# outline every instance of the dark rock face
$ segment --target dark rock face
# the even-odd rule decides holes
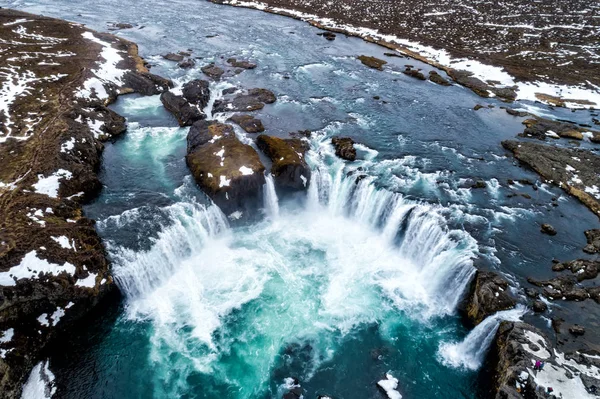
[[[307,188],[311,177],[311,172],[303,157],[308,149],[307,143],[300,139],[282,139],[275,137],[264,135],[259,135],[256,141],[258,146],[272,162],[271,172],[273,175],[278,186],[295,190],[302,190]]]
[[[254,63],[252,63],[246,60],[238,60],[235,58],[229,58],[226,62],[232,66],[232,67],[244,69],[254,69],[258,66]]]
[[[257,153],[251,146],[242,143],[235,135],[232,126],[212,121],[197,121],[190,129],[187,140],[188,144],[186,160],[188,166],[196,181],[203,190],[226,214],[230,215],[235,212],[243,212],[256,208],[262,195],[262,188],[265,182],[264,173],[265,169],[261,162]]]
[[[594,279],[598,276],[600,268],[600,261],[589,260],[583,259],[579,259],[568,262],[562,263],[557,263],[553,265],[552,270],[558,272],[562,271],[567,270],[571,271],[576,277],[579,282],[586,280]]]
[[[224,73],[225,71],[221,68],[217,66],[214,64],[210,64],[201,68],[202,72],[204,73],[211,78],[215,80],[219,80]]]
[[[551,300],[560,299],[576,301],[582,301],[591,297],[590,293],[585,288],[578,285],[578,280],[573,276],[566,275],[558,277],[549,280],[539,281],[532,278],[527,278],[528,282],[541,288],[544,295]]]
[[[161,56],[165,59],[167,60],[175,62],[180,62],[184,60],[184,56],[180,54],[173,53],[169,53]]]
[[[582,326],[576,325],[574,325],[569,327],[569,333],[576,336],[581,336],[585,334],[585,328]]]
[[[518,160],[528,165],[546,180],[562,188],[568,193],[576,197],[599,217],[600,215],[600,193],[594,193],[593,186],[600,188],[600,177],[597,172],[600,168],[600,156],[586,150],[556,147],[529,142],[506,141],[502,142],[504,148],[511,151]]]
[[[336,36],[336,34],[332,32],[326,31],[328,32],[321,32],[316,34],[323,37],[327,40],[330,41],[331,41],[335,40]]]
[[[357,57],[364,65],[370,68],[371,68],[379,70],[383,70],[383,66],[388,62],[375,57],[362,55]]]
[[[183,86],[182,91],[183,96],[189,103],[197,105],[201,108],[205,108],[207,106],[210,99],[210,94],[209,83],[206,81],[197,79],[188,82]]]
[[[191,126],[193,123],[206,117],[198,108],[199,107],[190,104],[181,96],[176,95],[170,92],[165,92],[161,94],[160,99],[167,110],[175,116],[180,126]]]
[[[593,229],[585,231],[585,235],[587,240],[587,244],[583,250],[588,253],[592,254],[600,252],[600,229]]]
[[[421,80],[425,80],[427,79],[423,73],[416,69],[411,68],[407,67],[403,72],[405,74],[414,78]]]
[[[460,70],[449,70],[448,73],[456,82],[472,90],[479,95],[486,98],[491,97],[491,93],[500,98],[507,101],[514,101],[517,96],[515,90],[511,88],[497,88],[477,78],[473,77],[471,72]]]
[[[123,81],[130,91],[144,95],[156,95],[166,91],[173,87],[172,81],[146,72],[135,72],[129,71],[123,76]]]
[[[237,124],[248,133],[256,133],[263,132],[265,129],[260,119],[255,118],[251,115],[235,114],[230,118],[233,122]]]
[[[552,138],[556,139],[561,138],[565,138],[577,140],[582,140],[585,133],[593,134],[597,133],[572,123],[557,121],[536,117],[523,121],[525,128],[523,132],[519,136],[544,140],[548,138]]]
[[[213,108],[213,112],[249,112],[259,110],[263,108],[265,104],[270,104],[276,102],[276,97],[274,93],[266,89],[258,88],[247,90],[247,93],[240,93],[232,99],[228,99],[217,101],[216,100]]]
[[[532,307],[534,311],[538,313],[542,313],[545,312],[548,308],[546,303],[540,300],[537,300],[533,302],[533,306]]]
[[[195,66],[195,62],[193,59],[189,58],[186,59],[178,63],[178,67],[182,68],[183,69],[187,69],[191,68]]]
[[[351,138],[335,137],[332,139],[332,143],[335,149],[336,156],[349,161],[354,161],[356,158],[356,150],[354,147],[354,142]]]
[[[545,223],[541,225],[541,232],[548,235],[553,236],[557,234],[557,232],[555,228],[551,225],[547,223]]]
[[[527,112],[514,110],[514,109],[506,107],[505,110],[509,115],[520,117],[524,117],[529,115]]]
[[[429,80],[437,84],[444,86],[450,86],[451,84],[448,80],[442,77],[438,72],[434,71],[430,71],[429,74]]]
[[[516,305],[516,301],[508,292],[509,285],[507,281],[496,273],[478,270],[473,281],[472,281],[469,293],[466,298],[463,306],[467,317],[475,326],[487,317],[499,311],[510,309]]]

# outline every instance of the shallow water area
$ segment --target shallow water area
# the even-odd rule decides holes
[[[316,35],[318,30],[298,21],[254,11],[189,0],[163,2],[20,1],[0,1],[0,5],[72,20],[106,31],[108,21],[135,23],[136,28],[115,32],[139,44],[141,55],[153,64],[152,72],[172,78],[177,85],[202,76],[200,65],[234,56],[258,63],[257,68],[212,84],[213,99],[226,87],[265,87],[277,93],[278,101],[255,114],[265,125],[267,134],[285,137],[292,131],[313,130],[307,160],[314,174],[306,194],[290,196],[266,185],[264,206],[247,222],[234,220],[214,206],[195,185],[185,164],[187,128],[180,128],[156,97],[123,96],[111,107],[128,119],[129,127],[124,137],[106,145],[100,178],[105,186],[100,198],[85,207],[86,216],[96,219],[125,299],[113,315],[73,339],[72,351],[55,353],[50,359],[60,397],[183,398],[280,398],[289,388],[290,378],[297,378],[307,399],[325,395],[335,398],[376,398],[382,395],[376,384],[388,372],[399,380],[398,390],[404,398],[487,397],[487,382],[480,372],[487,345],[499,319],[468,333],[455,311],[476,266],[499,271],[518,287],[528,277],[550,276],[551,258],[574,259],[586,241],[581,231],[594,226],[587,209],[555,187],[508,186],[507,179],[538,179],[534,173],[520,168],[499,144],[522,131],[522,119],[508,115],[495,99],[481,99],[462,86],[444,87],[412,79],[399,72],[406,63],[431,69],[415,60],[392,58],[384,71],[366,69],[355,57],[361,54],[383,57],[384,48],[340,35],[331,43]],[[359,142],[357,162],[346,163],[335,157],[329,138],[335,135],[349,136]],[[160,54],[191,48],[198,66],[187,72],[160,58]],[[589,123],[590,113],[555,110],[536,104],[517,104],[560,118]],[[539,235],[539,225],[547,221],[565,233],[552,238]],[[469,179],[486,181],[485,189],[471,189]],[[517,191],[532,195],[532,200],[505,195]],[[560,207],[549,206],[551,197],[560,197]],[[473,111],[477,102],[496,106]],[[251,142],[252,136],[236,130],[241,139]],[[503,316],[519,319],[523,310]]]

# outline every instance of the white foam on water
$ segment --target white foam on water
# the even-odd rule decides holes
[[[268,217],[272,218],[276,218],[279,214],[279,202],[275,188],[274,181],[272,174],[267,173],[265,177],[265,183],[263,188],[264,194],[264,207],[265,213]]]

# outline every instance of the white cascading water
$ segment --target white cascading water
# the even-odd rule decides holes
[[[266,173],[265,178],[265,183],[263,187],[264,205],[265,213],[268,218],[274,219],[278,217],[279,213],[279,201],[276,193],[274,181],[273,177],[271,173]]]
[[[438,353],[441,361],[448,366],[456,368],[462,368],[472,370],[476,370],[482,365],[487,351],[494,337],[499,326],[502,321],[519,321],[525,312],[525,308],[519,305],[517,308],[498,312],[486,318],[471,331],[461,342],[451,343],[443,343],[440,347]]]

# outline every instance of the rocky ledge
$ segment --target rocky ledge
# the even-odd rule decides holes
[[[229,94],[222,100],[215,101],[213,108],[213,113],[232,112],[247,112],[256,111],[264,108],[265,104],[271,104],[276,101],[276,97],[274,93],[269,90],[261,88],[254,88],[241,93],[238,93],[234,96]]]
[[[487,317],[499,311],[510,309],[516,305],[516,300],[509,294],[509,284],[504,278],[493,272],[477,270],[475,277],[472,281],[469,291],[463,303],[462,308],[464,314],[472,325],[476,325],[480,323]]]
[[[0,376],[0,390],[5,398],[18,398],[29,370],[42,360],[42,352],[51,340],[73,327],[76,322],[104,300],[117,293],[101,241],[94,228],[94,221],[83,217],[81,203],[94,197],[102,187],[97,176],[104,141],[123,133],[126,128],[124,119],[105,107],[121,93],[157,94],[167,89],[171,82],[148,73],[135,44],[111,35],[95,32],[77,24],[0,8],[0,38],[4,44],[0,67],[0,201]]]
[[[600,357],[597,353],[589,354],[577,352],[571,353],[563,353],[556,349],[548,338],[536,328],[526,323],[503,321],[497,331],[490,355],[495,365],[495,386],[497,399],[536,398],[593,398],[600,395]],[[537,362],[544,362],[544,366],[540,369],[535,367]]]
[[[310,181],[311,175],[311,171],[305,160],[305,154],[309,147],[308,143],[301,139],[285,139],[264,135],[259,135],[256,141],[258,146],[272,162],[271,172],[278,186],[283,188],[295,190],[302,190],[307,188]]]
[[[573,149],[528,142],[505,141],[501,143],[504,148],[513,152],[515,158],[532,168],[548,182],[558,186],[577,198],[598,216],[600,216],[600,176],[597,172],[600,168],[600,156],[583,149]]]
[[[262,188],[265,181],[264,173],[265,168],[261,162],[258,153],[249,145],[242,143],[236,136],[232,126],[214,121],[200,121],[193,124],[187,136],[187,152],[186,161],[190,170],[196,181],[206,194],[232,219],[238,219],[243,216],[244,212],[258,208],[262,194]]]

